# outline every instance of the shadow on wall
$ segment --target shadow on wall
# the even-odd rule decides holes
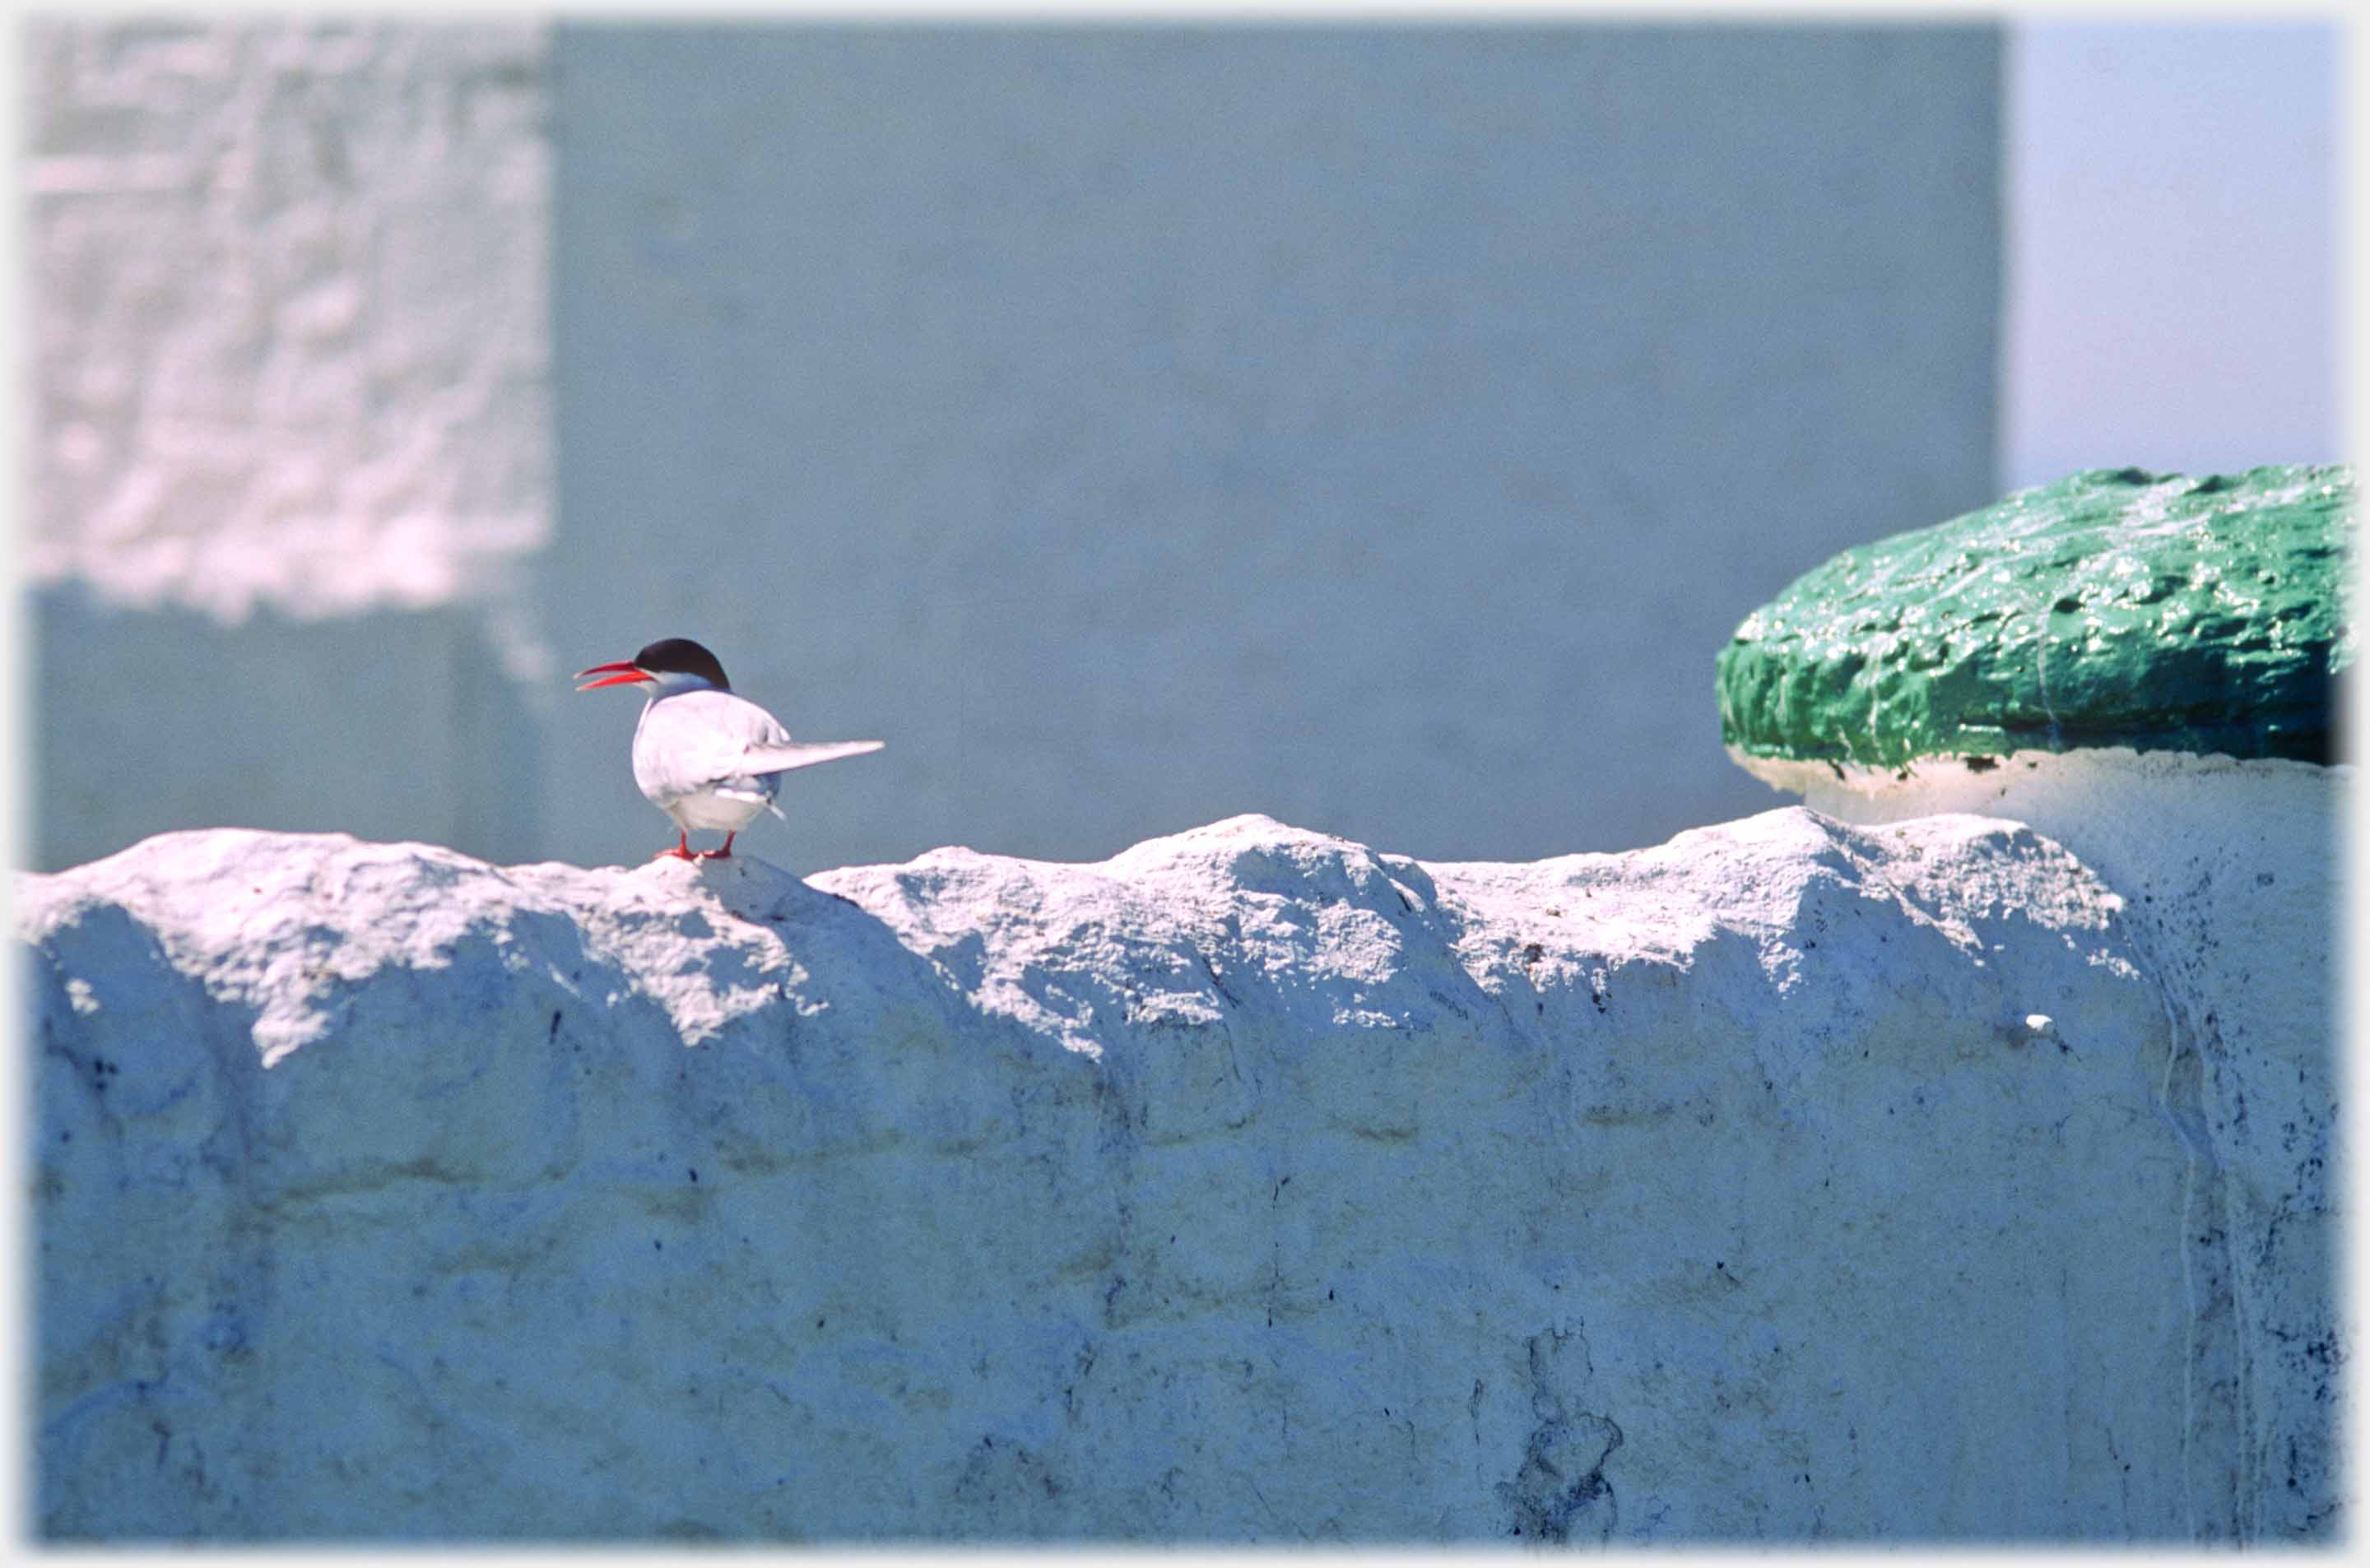
[[[71,586],[28,594],[34,669],[29,709],[34,811],[29,837],[34,868],[53,871],[112,853],[159,830],[201,825],[347,832],[367,840],[426,840],[502,864],[534,856],[541,763],[538,731],[486,637],[482,608],[467,605],[301,622],[264,612],[233,626],[187,610],[118,607]],[[171,701],[129,701],[126,694],[161,687],[175,693]]]

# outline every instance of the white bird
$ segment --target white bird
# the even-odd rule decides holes
[[[596,665],[575,677],[602,676],[576,688],[581,692],[624,683],[646,687],[650,693],[639,720],[631,750],[634,777],[642,793],[679,826],[678,844],[653,858],[713,859],[729,857],[735,835],[763,810],[784,816],[775,803],[783,772],[880,750],[881,740],[797,744],[773,715],[732,692],[719,660],[704,646],[685,638],[666,638],[645,647],[629,660]],[[687,842],[690,830],[726,831],[723,847],[694,854]]]

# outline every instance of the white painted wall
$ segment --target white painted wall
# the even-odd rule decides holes
[[[302,615],[439,607],[484,591],[492,569],[543,547],[551,536],[546,256],[550,166],[542,26],[248,21],[43,21],[27,31],[37,441],[26,565],[34,582],[81,581],[114,603],[193,607],[231,622],[261,606]]]
[[[2254,1439],[2264,1421],[2310,1419],[2338,1374],[2293,1382],[2284,1319],[2250,1309],[2328,1291],[2285,1217],[2233,1201],[2257,1167],[2220,1124],[2113,891],[2031,830],[1971,815],[1854,829],[1796,807],[1687,833],[1651,850],[1525,864],[1435,864],[1245,817],[1072,866],[949,851],[800,882],[756,863],[497,869],[440,849],[287,835],[182,834],[16,891],[43,1040],[32,1088],[40,1379],[32,1520],[44,1538],[1194,1541],[2219,1543],[2327,1539],[2333,1484]],[[2211,1272],[2232,1251],[2262,1260],[2235,1301]]]
[[[1904,823],[1941,813],[1973,813],[2025,823],[2071,850],[2124,900],[2123,917],[2180,1033],[2165,1093],[2192,1105],[2179,1130],[2216,1165],[2214,1181],[2192,1192],[2192,1222],[2216,1243],[2195,1258],[2197,1295],[2256,1326],[2264,1337],[2244,1352],[2220,1351],[2201,1376],[2253,1382],[2263,1393],[2233,1415],[2233,1462],[2254,1482],[2242,1491],[2245,1529],[2264,1536],[2318,1528],[2343,1476],[2330,1368],[2341,1353],[2336,1292],[2342,1183],[2338,1111],[2342,1079],[2338,933],[2344,901],[2340,838],[2355,787],[2353,766],[2102,747],[2066,753],[2014,752],[1977,773],[1957,758],[1927,758],[1900,772],[1739,757],[1747,768],[1821,811],[1853,824]]]
[[[213,823],[322,827],[437,840],[510,857],[532,852],[536,745],[518,682],[542,677],[519,564],[551,541],[546,32],[543,25],[51,19],[27,29],[27,223],[33,380],[30,506],[24,544],[31,635],[35,863],[72,864],[167,826]]]

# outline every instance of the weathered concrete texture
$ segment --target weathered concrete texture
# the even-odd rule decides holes
[[[2024,823],[2068,846],[2125,898],[2124,927],[2164,989],[2181,1040],[2174,1070],[2193,1109],[2183,1134],[2215,1161],[2219,1179],[2200,1188],[2192,1275],[2203,1325],[2215,1325],[2200,1374],[2250,1391],[2230,1408],[2235,1429],[2232,1536],[2261,1540],[2327,1537],[2342,1480],[2340,1364],[2346,1356],[2335,1290],[2342,1176],[2338,1116],[2341,1032],[2337,935],[2343,928],[2341,833],[2354,786],[2353,766],[2105,748],[2065,753],[2020,752],[1993,761],[1927,757],[1897,771],[1739,759],[1776,786],[1801,793],[1815,809],[1855,823],[1893,823],[1941,812],[1974,812]]]
[[[173,835],[17,891],[38,998],[38,1527],[47,1537],[889,1537],[1305,1539],[2226,1539],[2249,1528],[2248,1413],[2276,1395],[2259,1322],[2196,1292],[2201,1210],[2245,1220],[2203,1084],[2112,893],[2030,829],[1964,816],[1857,830],[1787,808],[1624,855],[1432,866],[1248,817],[1147,843],[1100,864],[1035,864],[953,850],[797,883],[762,864],[495,868],[436,848],[248,832]]]

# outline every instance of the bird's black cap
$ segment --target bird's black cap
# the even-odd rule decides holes
[[[685,673],[700,677],[719,691],[730,691],[730,684],[720,662],[707,647],[688,638],[672,637],[649,644],[634,655],[633,664],[653,673]]]

